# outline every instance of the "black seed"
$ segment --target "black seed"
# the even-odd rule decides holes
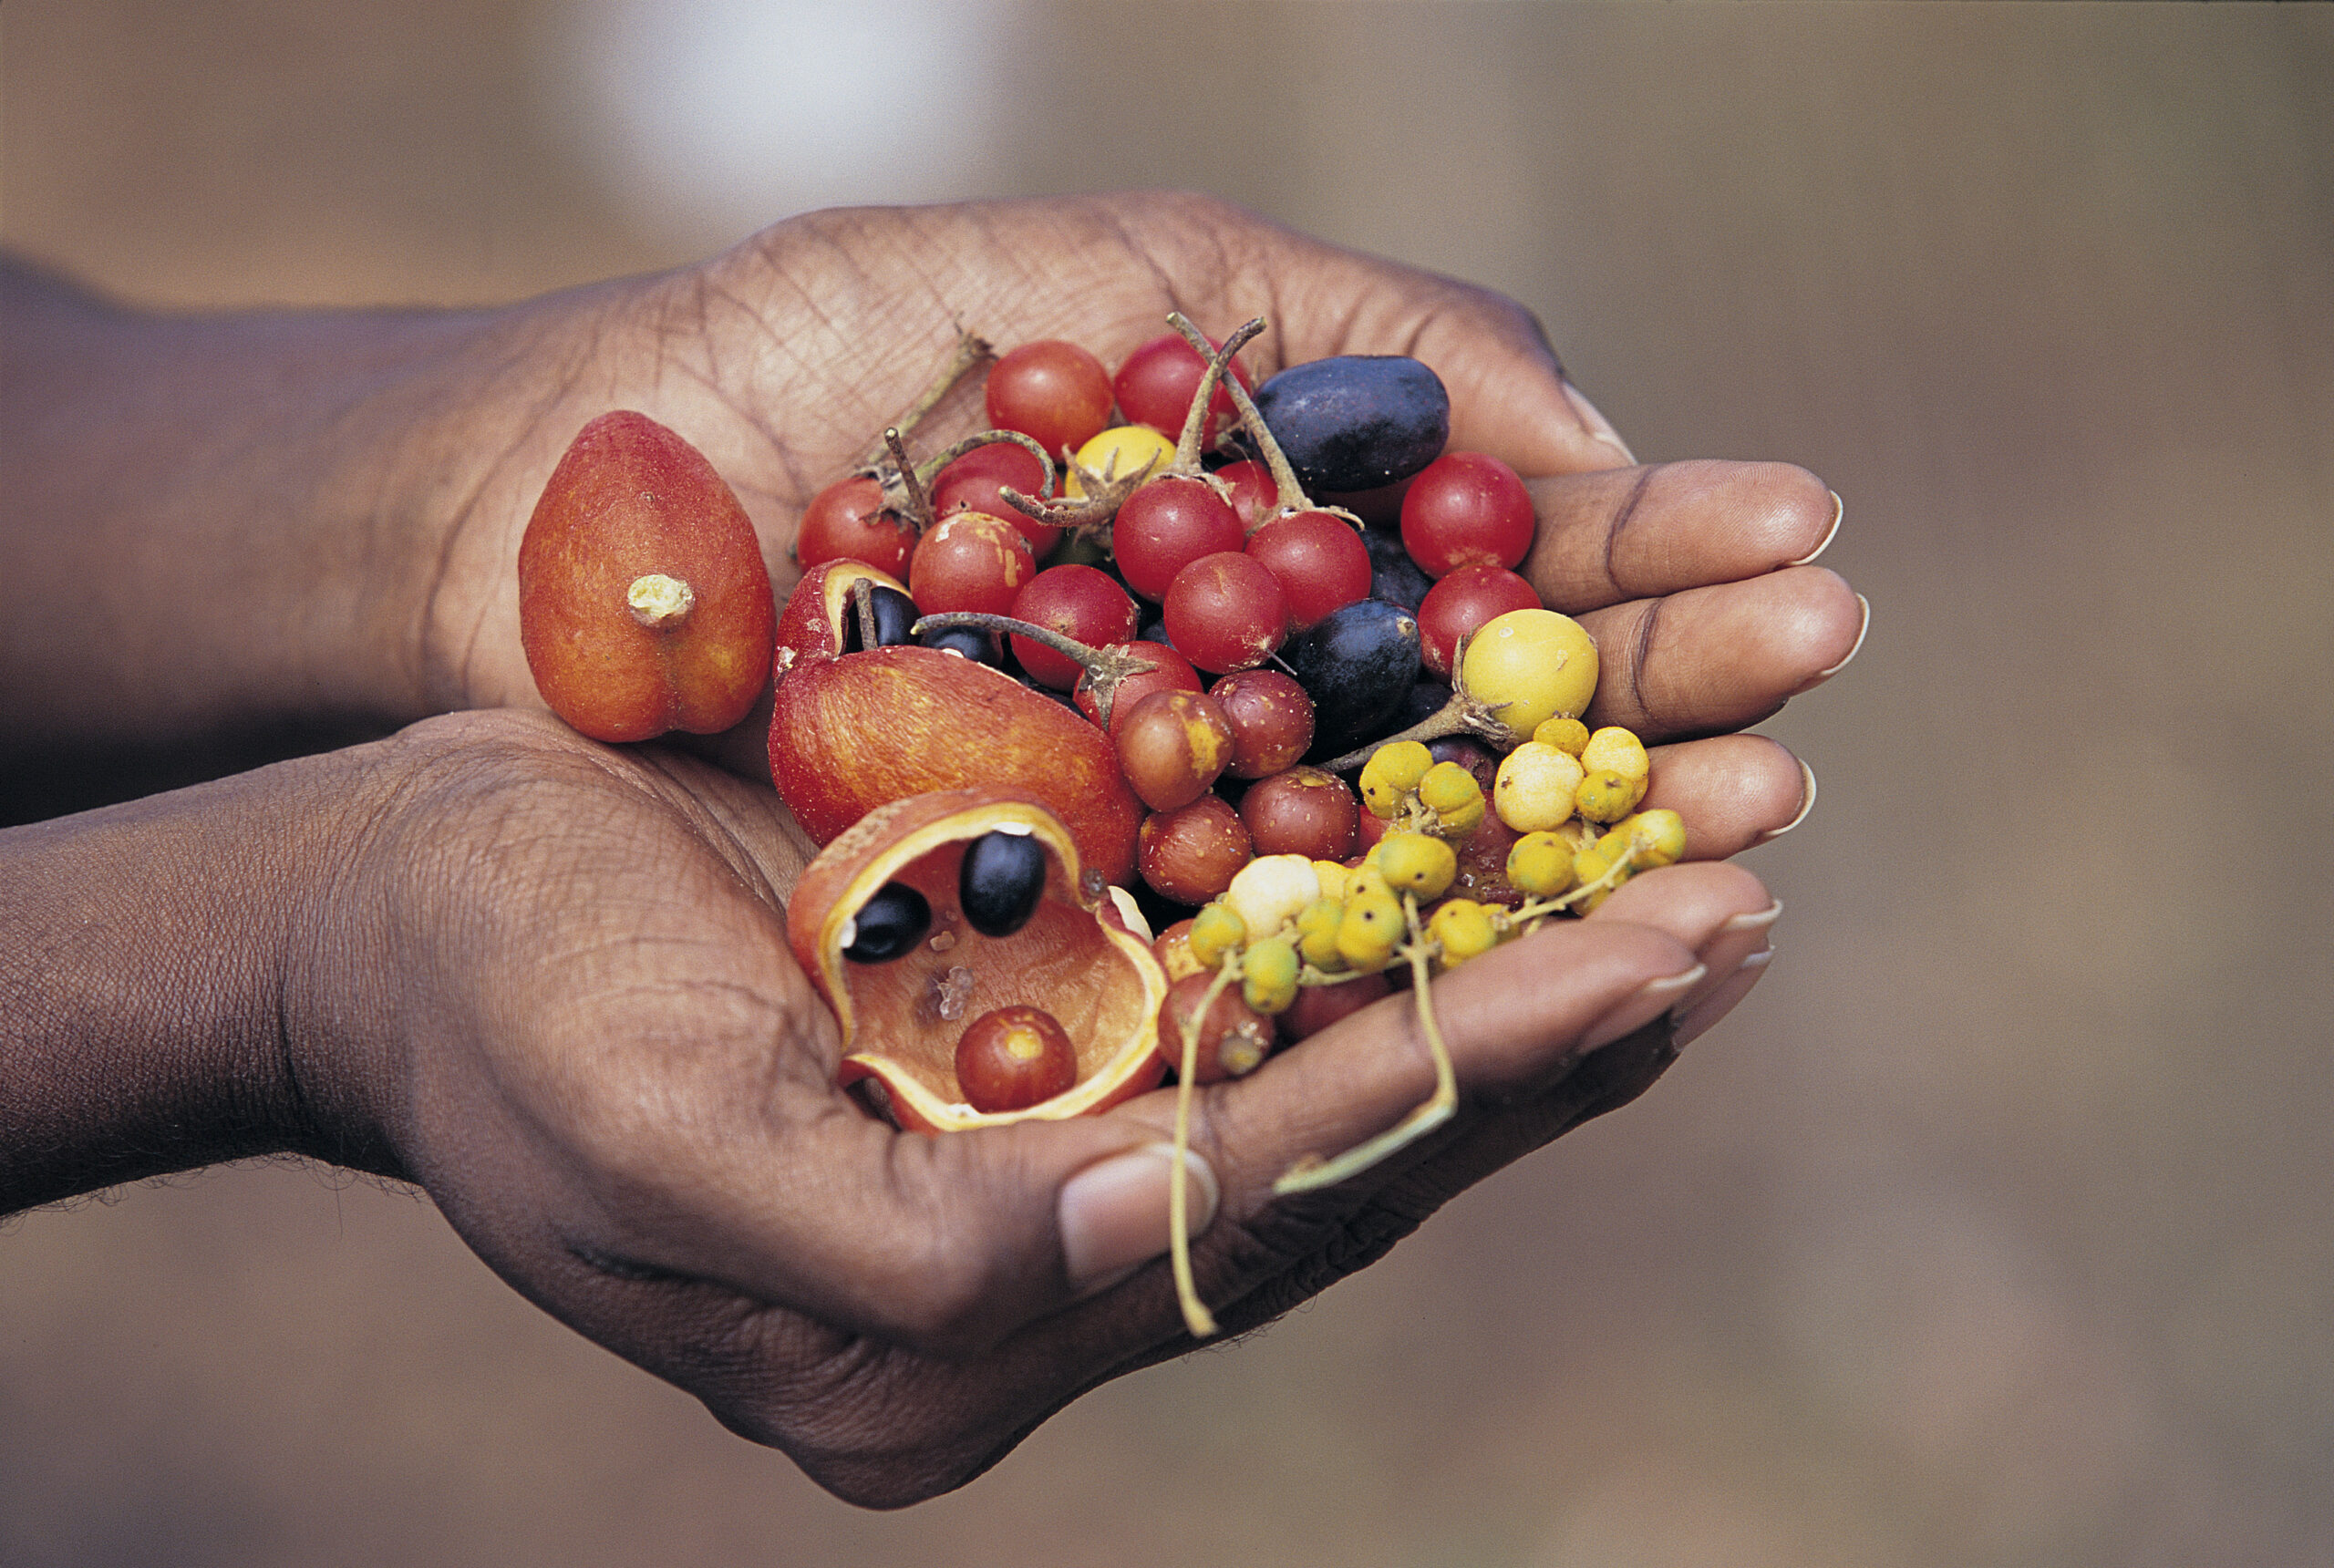
[[[1007,936],[1022,928],[1035,913],[1046,882],[1047,851],[1033,835],[989,832],[968,844],[960,867],[959,901],[970,926],[990,938]]]
[[[898,590],[871,583],[871,608],[876,630],[876,646],[903,645],[914,641],[910,628],[919,614],[911,597]],[[844,601],[842,653],[862,652],[864,648],[855,592]]]
[[[935,629],[919,635],[915,640],[921,646],[956,653],[977,663],[1002,669],[1005,662],[1001,638],[992,630],[976,626],[955,626]]]
[[[1337,356],[1292,366],[1269,380],[1255,393],[1257,408],[1307,491],[1366,491],[1417,473],[1441,454],[1449,436],[1449,394],[1430,368],[1405,356]]]
[[[855,913],[853,941],[842,950],[844,958],[856,963],[881,963],[895,959],[911,950],[931,926],[931,912],[927,900],[916,889],[901,882],[887,882]]]

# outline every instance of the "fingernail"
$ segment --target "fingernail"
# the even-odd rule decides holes
[[[1626,466],[1635,466],[1637,459],[1607,420],[1568,379],[1559,382],[1566,397],[1591,435],[1617,451]]]
[[[1829,491],[1835,505],[1834,516],[1824,536],[1811,552],[1800,558],[1782,563],[1791,567],[1811,564],[1823,555],[1836,537],[1843,514],[1843,502],[1836,491]]]
[[[1722,923],[1720,929],[1725,932],[1739,933],[1760,930],[1772,925],[1779,918],[1783,907],[1781,901],[1776,900],[1765,910],[1735,915]]]
[[[1756,841],[1762,843],[1771,841],[1786,834],[1802,823],[1812,810],[1817,799],[1818,789],[1816,779],[1812,769],[1803,759],[1799,759],[1803,779],[1803,793],[1802,805],[1796,815],[1788,822],[1777,828],[1762,831]]]
[[[1108,1158],[1074,1174],[1060,1190],[1058,1211],[1066,1268],[1073,1288],[1083,1295],[1102,1289],[1169,1250],[1171,1191],[1174,1176],[1173,1145],[1158,1141]],[[1197,1236],[1213,1221],[1219,1201],[1218,1182],[1209,1165],[1195,1153],[1187,1153],[1187,1233]]]
[[[1817,679],[1827,679],[1847,667],[1860,650],[1868,633],[1871,622],[1871,608],[1868,598],[1859,593],[1858,597],[1863,613],[1857,635],[1848,653],[1831,667],[1818,673]]]
[[[1672,1037],[1673,1047],[1681,1049],[1719,1021],[1749,991],[1773,958],[1775,950],[1770,946],[1749,954],[1736,973],[1679,1017]]]
[[[1678,996],[1700,982],[1708,975],[1706,966],[1699,964],[1683,973],[1649,981],[1602,1018],[1582,1036],[1582,1053],[1595,1051],[1652,1022],[1669,1009]]]

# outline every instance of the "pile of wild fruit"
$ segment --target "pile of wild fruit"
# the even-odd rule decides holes
[[[1581,723],[1598,678],[1595,643],[1518,575],[1536,527],[1524,483],[1495,457],[1447,450],[1449,400],[1434,371],[1410,357],[1341,357],[1294,366],[1251,392],[1234,360],[1261,320],[1214,345],[1180,316],[1111,374],[1075,344],[1033,342],[994,360],[984,387],[990,428],[915,462],[906,446],[916,422],[990,354],[972,337],[859,468],[811,501],[793,545],[802,579],[779,613],[749,522],[711,466],[678,436],[635,413],[608,414],[584,428],[554,473],[527,531],[520,560],[522,640],[542,696],[576,729],[610,741],[732,727],[775,682],[769,753],[777,789],[821,851],[790,900],[789,942],[842,1023],[845,1082],[901,1126],[935,1130],[1096,1110],[1178,1075],[1184,1137],[1191,1085],[1252,1071],[1271,1052],[1407,984],[1436,1067],[1436,1093],[1379,1139],[1288,1172],[1284,1191],[1339,1181],[1450,1117],[1456,1088],[1427,981],[1548,918],[1591,909],[1632,873],[1678,860],[1685,833],[1675,811],[1641,810],[1650,763],[1635,735]],[[1179,1245],[1177,1273],[1193,1332],[1209,1332]]]

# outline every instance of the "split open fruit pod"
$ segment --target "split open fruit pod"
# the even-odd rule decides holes
[[[1157,1017],[1168,984],[1145,939],[1129,928],[1102,878],[1082,866],[1071,832],[1039,801],[1017,790],[986,787],[920,794],[875,809],[828,845],[805,871],[789,902],[788,935],[790,948],[839,1020],[845,1053],[837,1078],[845,1087],[872,1079],[873,1099],[903,1128],[931,1132],[1095,1112],[1157,1085],[1164,1071],[1155,1049]],[[1041,1008],[1066,1030],[1077,1058],[1070,1087],[1032,1104],[1004,1110],[976,1110],[957,1075],[957,1049],[970,1025],[988,1012],[1011,1006]],[[1035,898],[1000,918],[978,874],[967,877],[966,859],[1018,848],[1004,840],[1032,843],[1042,855],[1042,882],[1035,858],[1023,854]],[[913,911],[904,935],[884,944],[870,935],[880,915],[903,905]]]

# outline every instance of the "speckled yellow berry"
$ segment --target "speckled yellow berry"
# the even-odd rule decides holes
[[[1324,897],[1312,902],[1296,918],[1299,956],[1315,967],[1328,970],[1343,967],[1337,945],[1337,934],[1343,919],[1344,905],[1340,898]]]
[[[1268,1015],[1282,1012],[1295,1002],[1298,989],[1299,961],[1295,946],[1286,937],[1273,937],[1250,944],[1242,955],[1243,999],[1255,1011]]]
[[[1585,772],[1611,771],[1632,780],[1646,780],[1649,772],[1649,760],[1645,748],[1637,736],[1623,727],[1601,727],[1590,736],[1579,756]]]
[[[1579,815],[1590,821],[1602,824],[1616,823],[1633,810],[1647,790],[1645,779],[1631,779],[1609,769],[1588,772],[1575,792],[1575,803]]]
[[[1531,738],[1534,742],[1551,746],[1576,758],[1580,756],[1589,738],[1589,733],[1585,726],[1576,717],[1566,716],[1549,718],[1534,728]]]
[[[1186,939],[1193,960],[1209,971],[1219,966],[1225,954],[1238,950],[1247,938],[1247,927],[1239,915],[1222,902],[1210,902],[1196,913]]]
[[[1605,854],[1599,847],[1593,846],[1576,852],[1574,866],[1575,885],[1581,887],[1598,884],[1596,891],[1585,895],[1575,907],[1585,912],[1596,908],[1613,890],[1627,880],[1629,873],[1626,861],[1616,861]]]
[[[1406,740],[1379,747],[1364,766],[1359,778],[1362,800],[1367,809],[1382,819],[1390,820],[1399,814],[1406,796],[1416,788],[1434,764],[1430,752],[1422,743]]]
[[[1327,899],[1340,900],[1346,896],[1349,869],[1339,862],[1316,859],[1312,863],[1319,884],[1320,896]]]
[[[1451,899],[1437,906],[1428,922],[1428,934],[1439,945],[1444,965],[1452,965],[1489,950],[1498,943],[1498,933],[1490,910],[1476,901],[1463,899]]]
[[[1457,873],[1456,855],[1447,841],[1430,835],[1407,831],[1389,832],[1379,843],[1374,856],[1376,867],[1392,890],[1415,893],[1423,900],[1438,897],[1448,889]]]
[[[1459,811],[1470,804],[1482,801],[1482,792],[1472,771],[1459,763],[1447,761],[1435,764],[1420,779],[1417,788],[1421,803],[1441,816]]]
[[[1347,901],[1337,940],[1338,953],[1350,968],[1367,972],[1381,969],[1390,961],[1394,947],[1405,933],[1405,918],[1401,905],[1385,893],[1365,893]]]
[[[1578,847],[1554,831],[1535,831],[1525,834],[1511,847],[1504,869],[1508,882],[1518,890],[1534,897],[1551,897],[1567,891],[1574,883],[1574,859]]]

